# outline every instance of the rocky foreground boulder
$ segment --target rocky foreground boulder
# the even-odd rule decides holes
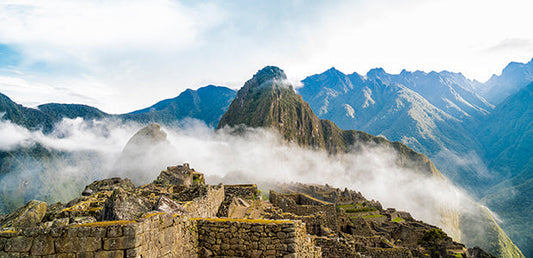
[[[35,227],[41,222],[45,215],[47,208],[47,203],[40,201],[36,200],[32,200],[22,207],[16,210],[3,219],[0,224],[0,227],[5,228],[13,227],[14,228],[24,228]]]

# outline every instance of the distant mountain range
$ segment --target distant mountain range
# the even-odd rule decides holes
[[[25,127],[31,130],[42,129],[46,132],[50,131],[55,123],[65,118],[73,118],[80,117],[88,120],[95,119],[109,118],[111,117],[121,119],[125,121],[133,121],[143,123],[158,123],[166,125],[172,125],[185,118],[193,118],[203,121],[209,126],[214,127],[227,109],[229,105],[236,95],[236,91],[225,87],[209,85],[195,90],[187,89],[175,98],[163,100],[147,108],[124,114],[108,114],[96,108],[85,105],[75,104],[63,104],[51,103],[40,105],[36,108],[27,108],[14,102],[5,95],[0,93],[0,114],[4,113],[3,118]]]
[[[4,113],[3,118],[33,130],[42,128],[44,132],[50,132],[55,123],[63,118],[82,117],[86,119],[97,119],[109,117],[146,124],[153,122],[170,125],[188,117],[201,120],[212,127],[243,124],[256,127],[265,126],[277,128],[284,137],[299,144],[325,149],[333,153],[346,150],[349,145],[361,140],[392,144],[396,148],[412,151],[407,146],[429,157],[443,174],[479,197],[503,219],[503,227],[528,257],[533,255],[533,230],[528,226],[533,208],[531,201],[533,171],[532,146],[532,128],[531,89],[533,61],[525,64],[510,63],[499,76],[494,76],[486,83],[469,80],[459,73],[439,72],[403,71],[399,74],[388,74],[382,69],[373,69],[363,76],[356,73],[346,75],[334,68],[303,80],[303,87],[296,90],[303,97],[297,96],[284,80],[284,74],[273,67],[257,74],[239,92],[225,87],[209,86],[194,90],[186,90],[175,98],[163,100],[150,107],[125,114],[111,115],[89,106],[72,104],[44,104],[35,109],[24,107],[13,102],[6,96],[0,94],[0,114]],[[10,169],[4,164],[15,164],[3,161],[1,172]],[[263,87],[266,82],[277,87]],[[13,157],[4,153],[2,157]],[[270,83],[274,78],[278,83]]]
[[[499,76],[494,75],[486,84],[470,80],[458,73],[444,72],[411,72],[403,71],[399,74],[388,74],[382,69],[372,69],[364,76],[355,73],[347,75],[333,68],[319,74],[307,77],[298,91],[320,118],[331,120],[344,129],[357,129],[376,135],[381,135],[392,141],[399,141],[416,150],[427,155],[444,174],[456,183],[481,198],[500,215],[504,222],[503,226],[522,249],[527,256],[533,256],[533,231],[528,227],[519,226],[532,218],[533,206],[527,196],[532,196],[530,180],[533,176],[532,134],[533,128],[533,115],[531,90],[533,79],[533,60],[525,64],[511,62]],[[517,206],[503,205],[510,202],[522,204]]]

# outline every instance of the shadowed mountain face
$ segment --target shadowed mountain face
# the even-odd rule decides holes
[[[332,122],[327,120],[320,120],[313,112],[308,104],[298,95],[294,91],[292,86],[286,80],[286,76],[280,68],[269,66],[262,69],[249,80],[238,93],[228,110],[221,119],[218,128],[229,126],[235,127],[241,125],[253,127],[275,128],[288,142],[294,142],[301,146],[324,149],[331,153],[347,152],[364,144],[376,144],[396,150],[399,154],[398,159],[399,164],[416,170],[423,173],[441,176],[440,172],[434,166],[423,154],[418,153],[398,142],[392,142],[380,137],[376,137],[361,131],[349,130],[343,131]]]
[[[503,70],[501,76],[494,75],[484,84],[477,84],[476,88],[483,97],[493,104],[498,104],[503,101],[508,97],[514,94],[533,81],[533,59],[527,63],[522,63],[512,62]]]
[[[8,97],[0,93],[0,114],[2,119],[9,120],[14,123],[22,126],[32,130],[36,130],[41,128],[46,131],[50,131],[53,126],[53,122],[51,117],[38,110],[30,108],[25,107],[14,102]]]
[[[196,90],[187,89],[177,97],[172,99],[167,99],[159,102],[150,107],[119,116],[127,120],[131,120],[143,123],[150,123],[173,124],[180,120],[188,117],[197,119],[203,121],[208,125],[214,127],[224,113],[235,96],[237,91],[224,87],[210,85]]]

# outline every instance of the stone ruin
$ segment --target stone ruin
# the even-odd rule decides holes
[[[128,179],[113,178],[96,181],[86,187],[80,197],[65,204],[59,203],[50,205],[39,201],[32,201],[10,214],[0,218],[0,257],[218,257],[460,257],[481,257],[487,254],[477,248],[468,250],[461,244],[455,242],[439,229],[414,219],[409,213],[388,209],[384,210],[379,202],[366,200],[360,193],[346,189],[342,190],[325,185],[279,184],[272,189],[264,200],[256,185],[206,185],[202,174],[185,164],[169,167],[152,183],[137,187]]]
[[[185,163],[182,165],[167,167],[167,171],[162,171],[158,177],[155,181],[155,183],[164,184],[168,184],[185,186],[198,185],[204,185],[205,181],[203,173],[196,172],[195,170],[190,168],[188,163]]]

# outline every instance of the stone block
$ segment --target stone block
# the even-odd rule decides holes
[[[96,251],[101,249],[102,245],[101,238],[95,237],[76,237],[70,238],[66,237],[62,237],[55,240],[55,246],[56,252],[65,253],[69,253],[74,252],[78,253],[83,252],[91,252]]]
[[[294,253],[296,252],[296,248],[297,248],[295,243],[290,243],[292,244],[288,244],[287,247],[287,251],[290,253]]]
[[[104,241],[103,246],[104,250],[112,250],[127,249],[134,248],[140,246],[141,242],[142,242],[142,238],[134,236],[124,236],[126,237],[108,238],[104,239]]]
[[[172,225],[174,221],[173,215],[171,214],[166,213],[161,215],[160,216],[160,220],[161,226],[162,228],[166,228]]]
[[[60,254],[54,255],[50,255],[47,257],[54,258],[76,258],[76,254],[74,253],[64,253]],[[48,256],[43,256],[43,258],[46,257]]]
[[[126,250],[126,254],[125,252],[127,258],[141,257],[142,249],[142,247],[140,246],[138,247]]]
[[[79,227],[70,227],[72,228],[68,228],[67,231],[66,235],[70,238],[74,238],[77,237],[79,231]]]
[[[111,251],[99,251],[94,253],[94,258],[123,258],[124,256],[124,251],[120,250],[115,250]]]
[[[266,256],[275,256],[276,254],[276,250],[268,250],[262,253]]]
[[[76,258],[94,258],[94,252],[84,252],[80,253],[77,253],[77,254]]]
[[[123,229],[123,235],[126,236],[131,236],[141,234],[144,232],[143,229],[143,224],[141,223],[132,223],[134,224],[129,224],[124,226]]]
[[[18,258],[20,257],[20,253],[16,252],[4,252],[0,251],[0,257],[5,258]]]
[[[66,230],[63,228],[51,228],[50,231],[50,235],[53,237],[60,237],[64,234]]]
[[[275,249],[279,251],[286,251],[287,249],[287,245],[283,244],[276,244]]]
[[[38,235],[40,230],[39,228],[34,227],[32,228],[25,228],[22,230],[22,234],[25,236],[29,237],[33,237]]]
[[[32,238],[25,237],[23,236],[17,236],[19,237],[8,238],[5,244],[4,250],[8,252],[27,252],[30,250],[32,243]]]
[[[78,231],[78,237],[93,237],[104,238],[106,234],[106,230],[107,231],[105,227],[80,227]]]
[[[294,232],[295,232],[295,228],[294,225],[291,225],[283,227],[282,231],[287,233]]]
[[[257,258],[262,257],[262,251],[258,250],[253,250],[251,253],[251,258]]]
[[[106,236],[110,238],[113,237],[119,237],[123,235],[123,229],[122,225],[114,225],[107,227],[107,232]]]
[[[30,254],[35,256],[42,255],[49,255],[54,253],[54,245],[53,238],[49,236],[42,235],[34,239],[33,244],[31,248]]]

